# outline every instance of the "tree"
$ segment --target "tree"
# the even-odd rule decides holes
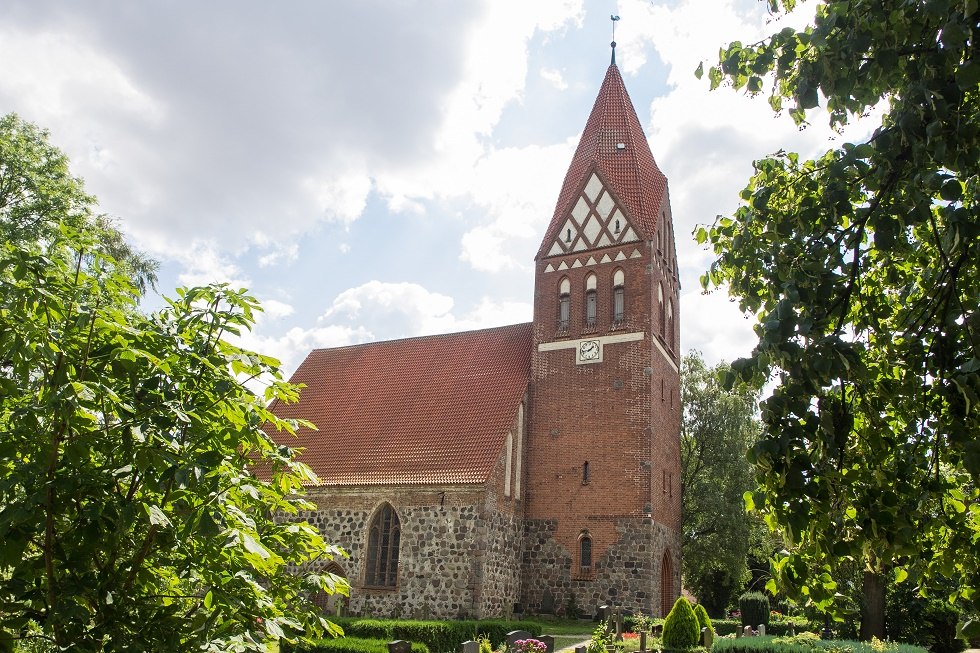
[[[685,581],[708,611],[721,617],[748,578],[747,559],[753,518],[746,513],[743,494],[754,488],[751,468],[746,457],[747,450],[758,435],[759,426],[754,417],[757,392],[743,384],[726,391],[719,378],[730,369],[726,363],[708,367],[698,352],[692,352],[682,360],[681,387],[683,411],[681,440],[683,524],[682,546]]]
[[[763,436],[751,449],[760,485],[752,501],[771,523],[782,525],[796,552],[776,562],[776,576],[786,590],[830,609],[836,589],[829,572],[837,561],[858,560],[864,568],[866,612],[861,634],[883,635],[884,581],[910,577],[926,591],[953,581],[960,598],[980,601],[980,497],[975,488],[980,469],[980,312],[978,177],[980,153],[980,59],[976,58],[980,17],[976,0],[927,0],[905,3],[864,0],[824,0],[817,5],[814,23],[800,31],[788,27],[756,44],[730,43],[709,72],[712,88],[725,83],[753,94],[766,92],[776,113],[786,106],[795,122],[804,128],[810,110],[824,103],[832,126],[839,127],[877,107],[882,119],[864,142],[843,144],[810,161],[783,151],[757,162],[736,213],[696,232],[697,240],[710,243],[718,257],[702,280],[704,287],[726,285],[744,310],[756,316],[758,341],[750,357],[733,362],[734,376],[760,384],[771,379],[776,387],[762,405]],[[792,11],[795,0],[768,0],[773,13]]]
[[[289,573],[289,566],[342,554],[296,515],[311,506],[303,497],[301,483],[316,481],[310,470],[294,460],[292,450],[277,445],[261,428],[293,430],[296,424],[277,419],[266,407],[270,399],[294,400],[299,390],[281,380],[276,360],[234,346],[227,337],[251,326],[258,304],[243,292],[220,286],[183,290],[160,311],[149,316],[138,312],[138,279],[147,271],[110,224],[93,214],[94,201],[69,174],[65,157],[47,143],[47,134],[10,115],[0,123],[0,228],[6,237],[0,248],[0,526],[0,649],[33,632],[61,648],[82,651],[257,650],[270,638],[312,636],[330,627],[306,596],[315,591],[345,590],[337,578],[329,575]],[[239,380],[266,379],[265,397],[254,396]]]

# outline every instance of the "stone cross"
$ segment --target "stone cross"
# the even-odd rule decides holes
[[[479,643],[475,641],[471,640],[467,640],[461,644],[459,649],[459,653],[479,653]]]
[[[387,644],[388,653],[411,653],[411,643],[404,640],[395,640]]]

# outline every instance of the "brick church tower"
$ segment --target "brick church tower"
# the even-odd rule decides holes
[[[522,602],[531,612],[558,610],[573,601],[585,612],[604,602],[653,615],[665,615],[680,591],[680,532],[681,524],[678,276],[667,181],[655,161],[613,57],[565,178],[552,219],[536,257],[535,288],[527,454],[524,547],[522,565]]]

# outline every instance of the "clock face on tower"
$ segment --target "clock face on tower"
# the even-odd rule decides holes
[[[579,343],[578,354],[579,360],[583,362],[598,362],[600,359],[601,349],[599,340],[584,340]]]

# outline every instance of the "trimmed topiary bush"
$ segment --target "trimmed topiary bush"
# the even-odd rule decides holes
[[[664,649],[686,649],[698,646],[700,638],[700,628],[693,608],[686,598],[681,595],[677,600],[664,622],[662,638]]]
[[[706,627],[713,636],[715,633],[712,623],[706,610],[702,604],[699,603],[694,606],[694,612],[698,622],[699,631]]]
[[[747,592],[739,597],[739,605],[742,626],[750,626],[755,630],[760,624],[764,624],[768,629],[770,617],[770,604],[768,596],[760,592]]]

